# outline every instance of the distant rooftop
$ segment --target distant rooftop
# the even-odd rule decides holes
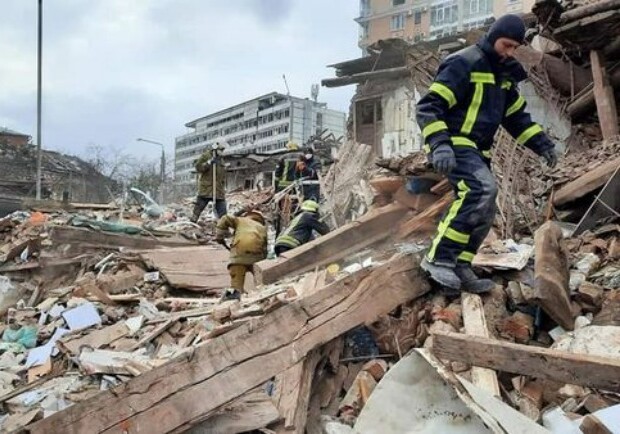
[[[0,135],[23,136],[21,137],[31,137],[27,134],[25,134],[9,129],[9,128],[0,126]]]

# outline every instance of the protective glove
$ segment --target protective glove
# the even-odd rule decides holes
[[[558,161],[558,158],[556,153],[554,149],[552,148],[547,150],[542,153],[542,157],[545,159],[547,166],[551,168],[555,167]]]
[[[456,160],[454,152],[450,144],[445,143],[439,145],[433,150],[432,155],[432,163],[435,171],[441,174],[446,175],[450,173],[456,166]]]

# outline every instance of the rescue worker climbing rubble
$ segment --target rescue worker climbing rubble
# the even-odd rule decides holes
[[[304,199],[318,201],[320,200],[320,194],[319,175],[321,168],[321,163],[319,158],[314,156],[314,151],[310,146],[304,149],[304,154],[300,156],[296,166],[296,178],[302,178],[306,181],[302,183]]]
[[[448,56],[441,64],[429,91],[417,104],[417,119],[425,140],[425,149],[436,171],[447,176],[454,190],[456,198],[442,219],[421,267],[449,293],[456,295],[459,290],[477,293],[489,292],[495,285],[491,279],[480,279],[472,270],[470,263],[492,226],[496,211],[497,185],[490,169],[491,149],[495,133],[501,124],[521,145],[526,146],[545,159],[548,166],[553,167],[557,162],[554,145],[538,124],[534,123],[526,109],[525,99],[519,94],[517,84],[527,76],[523,68],[513,57],[515,51],[525,38],[525,24],[517,15],[505,15],[497,20],[478,43]]]
[[[253,272],[253,264],[267,257],[267,231],[263,214],[257,210],[250,210],[240,217],[226,215],[218,221],[216,233],[216,241],[230,249],[230,261],[228,267],[231,280],[231,289],[224,292],[222,299],[227,300],[240,299],[244,289],[246,272]],[[232,244],[228,247],[225,240],[231,229],[234,231]]]
[[[209,202],[215,201],[214,207],[217,218],[220,218],[228,213],[225,198],[225,168],[222,155],[224,148],[223,144],[215,143],[211,149],[207,148],[195,163],[195,169],[199,174],[198,189],[198,193],[191,220],[196,224],[201,214]],[[215,191],[215,198],[213,197]]]
[[[286,149],[292,153],[286,155],[279,160],[276,166],[275,174],[276,184],[276,192],[282,191],[289,186],[295,181],[296,173],[296,166],[298,159],[298,154],[293,152],[298,150],[297,144],[289,143]]]
[[[303,202],[298,215],[293,219],[289,225],[276,240],[274,249],[277,256],[285,252],[304,244],[311,240],[313,230],[322,235],[324,235],[329,232],[329,227],[323,222],[319,221],[319,204],[311,199]]]

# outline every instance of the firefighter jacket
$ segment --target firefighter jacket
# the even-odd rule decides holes
[[[293,183],[296,177],[296,164],[298,160],[297,158],[293,158],[287,157],[288,158],[283,158],[278,161],[275,172],[276,182],[276,189],[281,190],[287,187]]]
[[[312,158],[308,159],[304,157],[303,161],[304,161],[306,167],[301,171],[297,171],[297,178],[305,178],[311,180],[317,180],[322,167],[319,158],[313,156]]]
[[[313,230],[322,235],[324,235],[329,232],[329,227],[324,223],[319,220],[319,214],[315,212],[304,211],[299,214],[293,219],[289,225],[276,240],[275,245],[285,246],[291,248],[297,247],[310,241]]]
[[[519,143],[531,149],[539,155],[554,146],[537,123],[532,121],[526,109],[526,101],[518,92],[517,84],[528,76],[516,60],[510,60],[502,63],[489,42],[484,38],[476,45],[468,47],[449,56],[443,61],[428,92],[417,105],[417,119],[423,134],[426,152],[430,153],[438,146],[445,143],[477,149],[484,157],[489,158],[494,136],[501,124]]]
[[[219,220],[216,231],[216,238],[220,241],[225,239],[229,234],[230,228],[234,231],[232,243],[230,247],[230,265],[237,264],[250,265],[266,258],[267,254],[267,231],[264,225],[247,217],[237,217],[226,215]]]
[[[213,170],[215,170],[216,199],[225,199],[225,194],[226,176],[225,167],[221,156],[217,156],[213,162],[212,154],[212,150],[206,150],[195,163],[195,170],[199,173],[198,188],[198,195],[200,196],[213,197]]]

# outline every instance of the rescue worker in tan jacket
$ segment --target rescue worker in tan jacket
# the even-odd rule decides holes
[[[231,288],[223,293],[222,300],[239,300],[244,290],[245,276],[248,271],[253,273],[253,264],[267,257],[267,231],[263,214],[257,210],[250,210],[240,217],[228,215],[221,218],[217,224],[216,241],[226,247],[225,238],[230,235],[230,229],[233,229],[233,239],[230,249],[230,260],[228,268],[231,279]]]

